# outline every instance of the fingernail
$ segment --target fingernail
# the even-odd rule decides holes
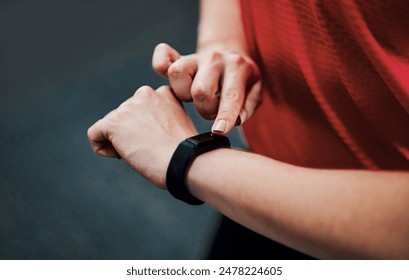
[[[226,130],[227,124],[226,120],[222,119],[220,119],[216,121],[212,128],[212,132],[224,132]]]
[[[240,122],[241,120],[240,125],[242,125],[247,119],[247,112],[244,110],[240,113],[239,118],[240,116]]]
[[[239,115],[236,120],[235,126],[240,126],[241,124],[241,119],[240,115]]]

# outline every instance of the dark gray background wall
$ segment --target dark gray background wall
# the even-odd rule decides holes
[[[153,47],[160,42],[168,42],[184,54],[193,52],[195,47],[198,6],[197,1],[133,0],[0,0],[0,259],[195,259],[203,257],[217,222],[217,213],[208,206],[192,207],[172,199],[167,192],[154,187],[119,160],[100,158],[92,153],[86,138],[86,130],[93,123],[130,96],[140,86],[146,84],[157,87],[167,82],[151,70],[150,61]],[[187,106],[200,132],[207,130],[211,124],[200,119],[192,107]],[[234,145],[241,146],[237,132],[232,135]]]

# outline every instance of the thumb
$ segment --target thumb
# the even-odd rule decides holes
[[[152,66],[155,71],[160,74],[166,77],[167,77],[168,68],[169,68],[172,63],[179,59],[181,55],[174,49],[172,47],[165,43],[159,43],[155,48],[153,53],[152,62]]]
[[[95,153],[101,156],[108,157],[121,158],[113,146],[110,140],[109,134],[103,121],[104,120],[100,120],[89,128],[87,132],[88,139],[91,145],[91,146]]]

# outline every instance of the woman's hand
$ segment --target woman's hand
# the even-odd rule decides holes
[[[216,48],[208,47],[194,54],[182,56],[175,50],[167,44],[162,43],[155,47],[152,61],[152,65],[155,71],[168,78],[177,98],[182,101],[193,101],[198,111],[204,119],[216,119],[212,129],[214,133],[225,135],[231,131],[235,125],[239,125],[251,117],[261,100],[261,84],[259,70],[257,66],[249,56],[243,51],[232,51]]]
[[[197,134],[193,125],[180,102],[175,98],[174,94],[170,88],[165,86],[161,87],[155,91],[147,85],[138,89],[134,95],[88,129],[88,137],[93,149],[98,155],[112,157],[123,158],[133,169],[159,187],[165,188],[166,176],[167,168],[173,153],[180,142],[187,138]]]

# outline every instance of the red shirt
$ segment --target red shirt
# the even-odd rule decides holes
[[[409,170],[409,4],[404,1],[367,0],[339,1],[242,0],[243,21],[252,56],[261,68],[263,83],[263,101],[253,117],[244,124],[244,132],[252,150],[281,161],[303,166],[330,168],[353,168]]]

